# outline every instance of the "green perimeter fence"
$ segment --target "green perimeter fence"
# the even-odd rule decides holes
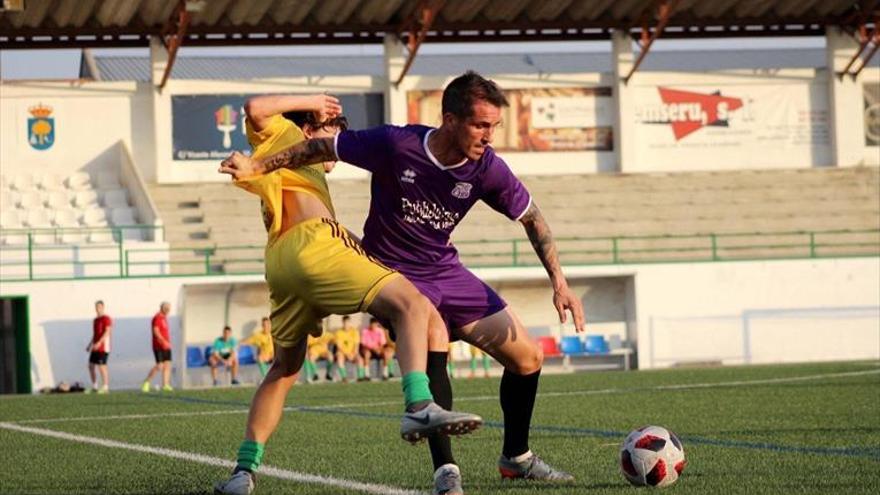
[[[151,239],[158,227],[136,225],[93,229],[52,229],[0,230],[0,281],[52,280],[178,276],[208,276],[263,273],[264,244],[212,245],[207,240],[197,245],[165,247],[153,247],[148,243],[133,243],[130,239]],[[608,265],[658,263],[680,263],[792,259],[806,259],[880,256],[880,229],[854,230],[775,232],[561,238],[555,239],[563,265]],[[471,268],[541,266],[528,240],[516,239],[456,242],[462,261]]]

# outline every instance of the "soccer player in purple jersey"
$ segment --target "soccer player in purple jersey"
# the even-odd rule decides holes
[[[498,467],[502,477],[552,481],[571,481],[573,476],[551,467],[529,450],[528,437],[543,355],[516,315],[496,293],[461,264],[456,248],[449,242],[452,230],[479,199],[510,219],[521,222],[537,254],[548,273],[553,289],[553,303],[563,324],[571,311],[576,330],[583,331],[584,317],[581,301],[567,286],[549,227],[527,190],[490,146],[495,129],[501,122],[501,108],[509,104],[496,84],[471,71],[452,81],[444,91],[442,102],[443,122],[437,129],[415,124],[401,127],[388,125],[360,131],[344,131],[334,139],[312,139],[263,160],[252,160],[238,153],[223,163],[229,173],[243,177],[283,167],[295,168],[311,162],[339,159],[372,172],[370,213],[364,227],[363,247],[385,264],[403,273],[434,305],[440,313],[432,318],[430,326],[428,369],[431,390],[439,406],[451,408],[452,392],[446,371],[448,333],[482,349],[499,361],[505,368],[500,389],[500,400],[505,422],[504,442]],[[453,457],[449,441],[439,437],[429,439],[434,469],[435,494],[462,494],[461,475]]]

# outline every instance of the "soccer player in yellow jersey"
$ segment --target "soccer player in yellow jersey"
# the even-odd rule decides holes
[[[250,345],[257,348],[257,362],[260,372],[262,378],[264,379],[274,358],[274,347],[271,335],[271,320],[267,317],[263,317],[261,323],[261,330],[253,333],[250,337],[241,341],[241,344]]]
[[[265,260],[271,303],[271,332],[275,347],[275,361],[252,399],[244,440],[239,449],[236,468],[229,479],[214,486],[217,494],[252,494],[254,487],[255,473],[261,462],[265,444],[280,421],[286,395],[297,379],[306,356],[308,335],[320,336],[322,332],[322,318],[330,314],[348,314],[366,311],[392,324],[397,336],[398,354],[406,411],[401,422],[401,436],[412,442],[431,435],[468,433],[481,425],[482,419],[477,415],[447,411],[434,403],[426,373],[429,323],[436,310],[405,277],[367,256],[357,240],[336,222],[325,176],[333,163],[315,163],[296,170],[284,169],[269,173],[245,176],[231,168],[228,159],[222,163],[219,172],[234,175],[235,185],[259,196],[262,201],[263,219],[268,232]],[[304,96],[271,95],[252,98],[245,104],[247,135],[255,158],[265,157],[282,151],[305,139],[332,137],[347,126],[338,99],[327,95]]]
[[[350,316],[347,315],[342,317],[342,327],[338,329],[334,332],[335,352],[335,360],[340,378],[347,383],[347,374],[346,365],[349,361],[357,367],[357,379],[362,380],[366,375],[364,366],[358,353],[358,349],[360,341],[360,336],[357,327],[352,324]]]
[[[322,359],[326,361],[326,371],[325,376],[328,381],[332,381],[332,375],[331,373],[334,362],[334,356],[329,347],[334,343],[334,337],[332,332],[324,332],[321,336],[317,337],[310,335],[308,337],[306,362],[304,364],[306,375],[306,382],[309,383],[318,379],[316,362]]]

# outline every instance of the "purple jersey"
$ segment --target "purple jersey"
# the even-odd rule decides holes
[[[336,155],[342,160],[372,172],[370,211],[364,227],[363,245],[373,255],[392,267],[406,271],[431,270],[438,265],[459,265],[457,249],[450,243],[450,233],[479,199],[512,220],[518,220],[527,210],[531,201],[528,191],[489,146],[478,161],[467,160],[449,167],[441,165],[428,149],[427,140],[433,128],[418,125],[398,126],[386,125],[365,130],[340,132],[336,139]]]

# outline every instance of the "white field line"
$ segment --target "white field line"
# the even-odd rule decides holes
[[[637,389],[629,388],[612,388],[604,389],[538,393],[537,397],[555,397],[610,394],[637,391],[683,390],[722,387],[735,387],[820,380],[825,379],[880,374],[880,369],[863,371],[833,373],[777,378],[720,382],[712,382],[671,385],[661,385]],[[455,397],[455,402],[499,400],[497,395],[485,395],[483,396],[475,396]],[[398,404],[399,401],[394,402],[389,401],[385,402],[374,402],[358,404],[357,407],[377,407]],[[325,406],[329,408],[334,408],[340,406]]]
[[[150,454],[213,466],[222,467],[231,469],[235,465],[232,461],[200,454],[169,449],[122,442],[101,438],[74,434],[45,429],[0,422],[0,428],[81,443],[96,445],[109,448],[114,448]],[[391,486],[353,481],[344,479],[297,472],[269,466],[263,466],[260,470],[260,476],[266,476],[293,482],[315,484],[379,495],[422,495],[422,492],[401,489]]]
[[[735,387],[796,382],[880,374],[880,369],[869,370],[788,377],[720,382],[708,382],[688,384],[664,385],[637,389],[641,391],[677,390],[700,389],[718,387]],[[8,421],[9,423],[24,424],[79,421],[159,418],[167,417],[207,415],[236,414],[246,414],[248,409],[235,409],[231,410],[220,410],[185,412],[99,416],[73,417],[15,420]],[[392,406],[401,404],[401,400],[391,401],[350,403],[323,405],[315,405],[289,406],[284,408],[284,412],[294,412],[304,409],[342,409]],[[618,388],[609,388],[604,389],[538,393],[538,397],[555,397],[610,394],[630,392],[636,389]],[[498,400],[498,395],[486,395],[484,396],[468,396],[455,398],[455,402],[486,401]]]

